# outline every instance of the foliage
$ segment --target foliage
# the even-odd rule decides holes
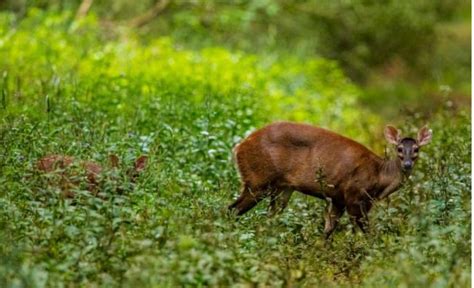
[[[225,46],[263,54],[269,51],[288,52],[304,55],[317,55],[337,60],[352,78],[362,81],[370,77],[372,70],[384,67],[393,61],[402,61],[405,65],[427,77],[437,78],[429,73],[439,61],[439,57],[431,52],[444,46],[442,39],[446,37],[439,27],[451,21],[469,30],[469,1],[461,0],[430,0],[412,1],[408,0],[388,1],[359,0],[345,1],[315,0],[244,0],[232,1],[209,0],[205,1],[171,1],[157,18],[140,32],[147,38],[154,38],[158,35],[173,35],[178,42],[189,47],[206,47],[216,45]],[[95,1],[91,8],[101,19],[112,20],[115,26],[148,10],[157,1],[149,0],[137,2],[122,0],[114,1]],[[2,7],[24,15],[30,6],[57,11],[72,11],[79,6],[81,0],[49,0],[14,1],[6,0]],[[470,68],[465,62],[471,57],[465,53],[460,53],[455,65],[446,60],[453,69],[460,65]],[[455,41],[456,44],[470,45],[470,41]]]
[[[124,31],[113,40],[103,36],[94,15],[76,23],[69,13],[49,13],[34,9],[21,21],[9,13],[0,13],[0,91],[1,95],[0,152],[0,286],[212,286],[228,286],[232,284],[274,286],[345,286],[362,285],[379,287],[381,282],[389,286],[465,286],[470,284],[470,125],[467,112],[450,110],[437,112],[431,122],[435,137],[432,144],[423,153],[411,181],[387,204],[377,205],[371,215],[372,229],[368,236],[353,234],[348,219],[344,218],[330,245],[322,239],[322,201],[297,195],[283,215],[268,219],[263,204],[237,221],[227,214],[226,207],[238,193],[239,185],[231,157],[231,148],[254,128],[276,119],[303,120],[333,129],[381,151],[384,144],[381,139],[382,118],[358,105],[363,92],[346,78],[335,62],[320,58],[307,61],[290,56],[280,58],[231,51],[218,47],[190,50],[176,45],[172,38],[164,37],[142,44],[133,32]],[[60,188],[48,184],[47,177],[35,170],[35,161],[48,153],[61,153],[106,164],[106,154],[117,153],[125,164],[116,181],[104,180],[100,188],[107,197],[103,201],[78,188],[78,195],[72,200],[62,199]],[[150,155],[150,166],[135,185],[127,183],[123,176],[135,157],[144,153]],[[401,128],[412,133],[427,120],[415,115]],[[123,188],[123,194],[116,193],[117,187]]]

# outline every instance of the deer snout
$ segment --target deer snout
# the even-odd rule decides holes
[[[406,170],[411,170],[413,167],[413,161],[409,160],[405,160],[404,162],[403,160],[403,169]]]

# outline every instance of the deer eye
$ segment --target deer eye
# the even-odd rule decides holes
[[[398,147],[397,150],[397,151],[401,153],[403,151],[402,147]]]
[[[418,147],[416,148],[414,148],[414,152],[417,153],[418,153],[419,149]]]

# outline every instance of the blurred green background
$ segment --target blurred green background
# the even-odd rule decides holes
[[[468,287],[471,282],[471,106],[471,2],[458,0],[414,1],[319,1],[289,0],[219,1],[215,0],[73,1],[0,0],[0,269],[0,287],[126,286],[165,287],[187,286],[302,287]],[[322,239],[324,201],[296,194],[287,210],[276,218],[267,218],[265,202],[237,221],[226,213],[226,206],[238,195],[239,181],[231,156],[231,148],[253,130],[277,119],[313,123],[358,140],[382,156],[390,154],[382,132],[386,122],[401,128],[405,135],[414,136],[418,128],[427,123],[433,130],[433,142],[424,149],[409,181],[386,202],[375,205],[370,215],[372,226],[368,235],[352,233],[350,220],[344,217],[329,245]],[[61,190],[35,169],[35,160],[50,154],[65,154],[107,165],[107,154],[117,154],[124,163],[115,176],[103,179],[100,188],[107,200],[101,200],[78,188],[75,200],[62,199]],[[135,186],[128,183],[124,176],[133,159],[142,153],[150,156],[150,166]],[[117,188],[126,191],[118,196]]]
[[[91,1],[55,0],[47,1],[25,0],[11,1],[5,0],[0,2],[1,9],[15,12],[18,20],[26,16],[29,8],[34,7],[47,11],[76,13],[81,2],[92,3],[87,13],[93,13],[105,31],[105,37],[117,37],[121,28],[133,27],[141,42],[146,43],[158,37],[171,36],[178,46],[193,49],[216,46],[266,56],[282,57],[289,55],[303,59],[321,57],[337,61],[347,76],[367,89],[361,100],[366,105],[391,117],[399,113],[400,108],[429,110],[435,105],[441,104],[447,96],[457,105],[470,105],[470,69],[471,17],[470,0],[374,1],[344,1],[248,0],[224,1],[217,0],[199,1],[172,0],[164,1],[145,0],[137,2],[123,1]]]

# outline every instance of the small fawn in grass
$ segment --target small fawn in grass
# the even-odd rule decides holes
[[[397,157],[393,159],[384,159],[378,156],[362,145],[348,138],[325,129],[309,125],[286,122],[278,122],[255,131],[234,148],[234,155],[242,183],[241,195],[228,208],[239,215],[244,214],[264,198],[270,197],[270,214],[274,214],[283,210],[287,205],[294,190],[326,200],[325,227],[324,232],[327,240],[335,228],[340,217],[347,211],[353,223],[365,232],[368,225],[367,214],[370,210],[374,200],[384,199],[399,188],[405,175],[410,173],[419,154],[420,147],[429,143],[433,133],[425,126],[419,130],[416,138],[402,137],[401,131],[391,126],[386,126],[384,133],[387,141],[395,147]]]
[[[52,154],[43,157],[37,161],[36,168],[40,171],[46,173],[52,173],[60,177],[59,181],[55,184],[60,186],[63,194],[66,198],[70,198],[74,197],[74,193],[72,189],[78,186],[81,182],[78,176],[83,175],[87,184],[87,190],[95,195],[99,194],[99,184],[107,169],[105,169],[99,164],[95,162],[79,160],[72,156]],[[128,170],[127,175],[128,179],[133,183],[135,183],[140,173],[143,172],[147,165],[148,157],[146,156],[140,156],[135,161],[133,167]],[[119,168],[119,158],[115,155],[109,155],[109,170]]]

